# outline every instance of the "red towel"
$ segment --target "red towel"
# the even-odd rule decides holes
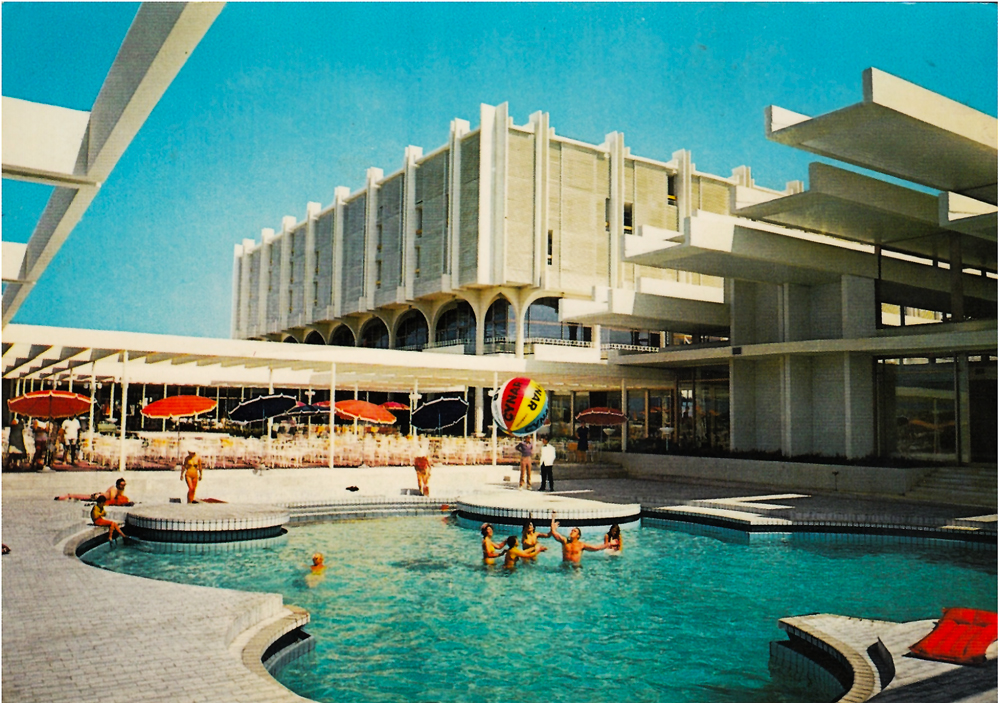
[[[998,637],[997,613],[966,608],[950,608],[943,610],[943,615],[933,630],[917,643],[910,647],[910,651],[916,656],[930,660],[948,662],[958,664],[983,664],[986,660],[986,650]]]

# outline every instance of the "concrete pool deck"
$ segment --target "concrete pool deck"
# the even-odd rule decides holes
[[[2,539],[12,552],[2,557],[2,694],[5,701],[300,701],[304,700],[243,664],[243,645],[263,628],[291,615],[288,606],[275,594],[244,593],[140,579],[89,567],[65,552],[68,539],[94,529],[88,526],[82,503],[52,500],[55,495],[105,490],[119,475],[113,471],[3,474]],[[964,529],[996,528],[995,516],[983,516],[981,509],[836,495],[811,495],[747,487],[593,477],[559,481],[557,493],[601,501],[767,515],[792,522],[816,516],[877,516],[903,524],[955,524]],[[390,506],[417,485],[411,467],[352,469],[275,469],[256,476],[248,470],[207,471],[198,495],[238,503],[282,505],[344,502],[348,516],[392,514],[371,505]],[[532,495],[510,489],[511,468],[439,466],[432,473],[430,503],[452,503],[460,496]],[[922,677],[910,686],[901,679],[893,689],[915,702],[997,701],[997,690],[969,690],[952,678],[943,678],[939,687]],[[177,472],[125,472],[128,496],[144,504],[167,503],[186,494]]]

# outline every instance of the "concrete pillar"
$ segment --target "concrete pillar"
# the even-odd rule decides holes
[[[450,123],[449,154],[448,205],[449,209],[447,237],[448,247],[445,262],[446,273],[449,277],[450,288],[457,289],[460,284],[460,245],[461,185],[461,141],[470,130],[470,124],[467,120],[455,119]]]
[[[533,225],[534,233],[533,282],[536,287],[551,288],[550,281],[551,273],[547,263],[548,239],[549,170],[549,138],[550,134],[548,113],[539,111],[530,115],[530,123],[534,128],[534,171],[533,178],[534,200]]]
[[[333,313],[331,317],[337,320],[341,315],[342,305],[343,273],[345,266],[343,255],[345,206],[346,201],[350,194],[350,189],[343,186],[337,186],[334,192],[334,227],[332,253],[333,260],[332,264],[333,280],[331,288],[331,298],[330,303]]]
[[[270,319],[276,319],[277,311],[269,310],[269,297],[268,293],[269,285],[271,248],[275,237],[275,230],[266,227],[261,233],[261,246],[257,254],[261,257],[258,269],[258,305],[256,325],[256,335],[262,335],[268,331]]]
[[[316,221],[321,209],[321,204],[317,202],[308,202],[306,208],[304,267],[304,277],[300,284],[303,291],[303,311],[305,323],[312,323],[316,318],[316,311],[313,305],[321,305],[320,301],[314,301],[313,291],[317,281],[316,266]]]
[[[956,404],[955,411],[957,438],[957,458],[960,463],[965,464],[971,462],[971,411],[969,387],[969,379],[970,373],[969,368],[968,353],[958,353],[955,358],[955,400]]]
[[[959,322],[965,319],[964,304],[964,287],[962,270],[963,266],[963,259],[961,234],[954,232],[950,234],[950,254],[949,259],[950,271],[951,305],[951,321]]]

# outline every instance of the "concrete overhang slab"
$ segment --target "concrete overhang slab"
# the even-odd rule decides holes
[[[763,223],[699,211],[686,221],[683,243],[669,242],[657,250],[649,245],[658,238],[651,228],[641,227],[639,236],[625,237],[624,248],[625,260],[631,263],[690,271],[721,277],[765,282],[813,285],[839,280],[842,274],[877,278],[877,267],[873,256],[848,248],[827,244],[815,237],[811,238],[805,233],[794,233]]]
[[[559,309],[560,320],[585,324],[594,324],[637,329],[682,329],[694,331],[729,328],[729,308],[724,303],[648,294],[632,290],[598,287],[593,300],[561,299]]]
[[[812,163],[809,167],[810,186],[808,191],[749,206],[736,212],[738,216],[836,236],[850,241],[883,246],[912,255],[939,260],[949,260],[951,231],[942,227],[939,212],[941,208],[938,197],[821,163]],[[996,269],[996,233],[994,228],[992,246],[984,246],[980,240],[963,241],[963,264]],[[982,208],[992,208],[995,222],[996,207],[971,200]],[[961,222],[957,212],[955,222]]]
[[[882,331],[875,337],[844,339],[826,339],[722,347],[668,349],[661,352],[617,357],[614,363],[620,366],[662,368],[718,363],[734,359],[774,358],[788,355],[817,356],[832,354],[855,353],[882,357],[927,356],[952,355],[961,352],[997,352],[997,334],[996,319],[953,324],[922,325],[918,328],[900,328]]]
[[[813,118],[773,106],[766,111],[767,137],[777,142],[944,191],[953,191],[996,204],[998,123],[996,118],[874,68],[863,72],[863,102]]]

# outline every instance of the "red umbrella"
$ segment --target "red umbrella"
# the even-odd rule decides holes
[[[390,411],[405,410],[409,411],[409,406],[403,404],[395,401],[388,401],[381,404],[381,408],[382,407]]]
[[[343,400],[335,403],[335,410],[338,416],[347,419],[364,421],[379,424],[392,424],[396,422],[396,418],[386,409],[378,405],[366,401],[356,400]]]
[[[164,398],[147,405],[140,410],[145,417],[160,419],[173,419],[198,415],[213,410],[218,405],[216,400],[201,396],[182,395]]]
[[[576,417],[577,422],[584,425],[597,426],[612,426],[624,424],[628,418],[620,411],[611,408],[603,407],[594,407],[580,412]]]
[[[67,391],[55,390],[49,390],[31,391],[26,394],[8,401],[8,406],[11,412],[30,417],[52,419],[73,417],[83,414],[90,409],[91,401],[88,397]]]

